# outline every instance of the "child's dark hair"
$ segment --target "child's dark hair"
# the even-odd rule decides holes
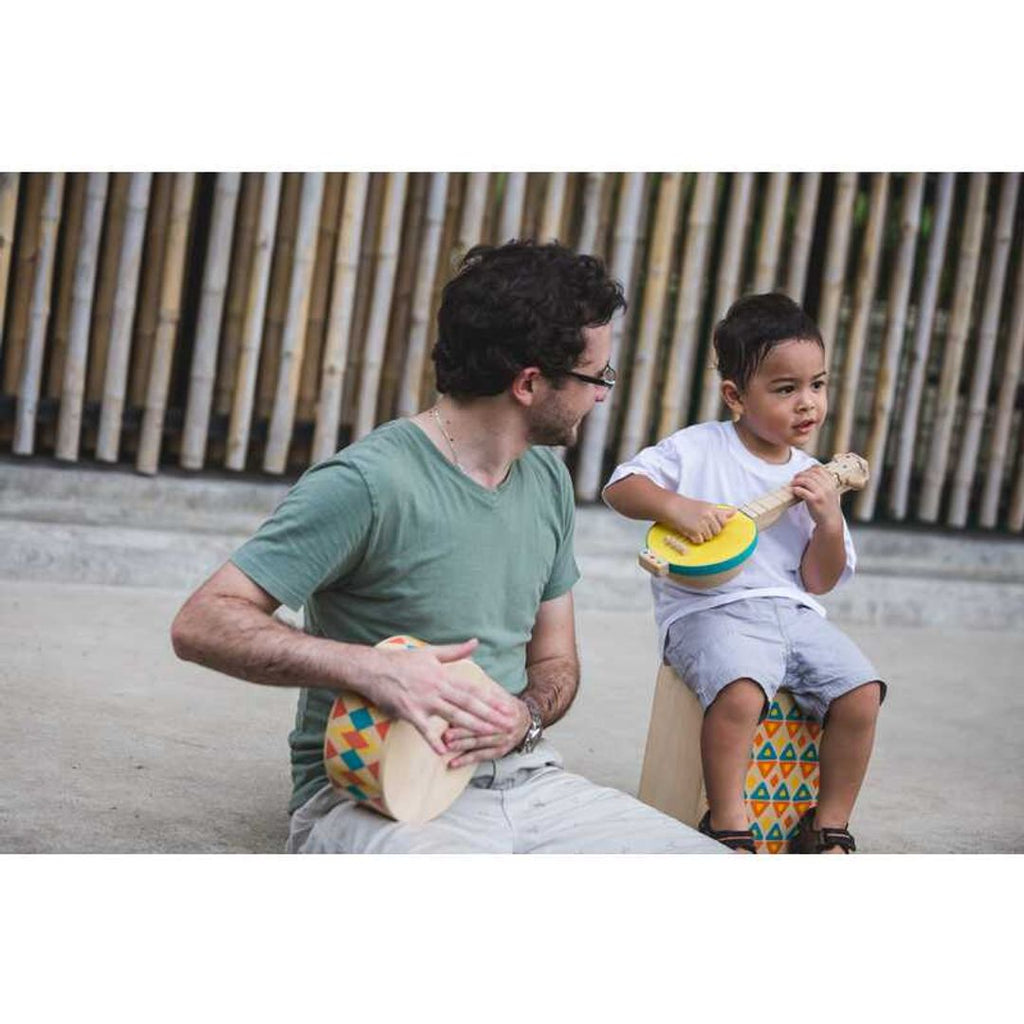
[[[609,276],[601,259],[576,253],[556,243],[538,245],[524,239],[499,246],[477,245],[466,254],[455,277],[445,286],[438,314],[438,338],[432,353],[438,391],[457,398],[497,395],[506,389],[523,367],[535,366],[558,387],[585,349],[582,328],[607,324],[617,310],[626,306],[622,286]]]
[[[713,340],[719,375],[724,380],[731,380],[742,393],[758,367],[775,345],[786,340],[799,340],[814,341],[824,350],[823,338],[816,324],[800,305],[783,293],[774,292],[744,296],[735,301],[714,329]]]

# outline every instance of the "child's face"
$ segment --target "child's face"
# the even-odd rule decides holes
[[[749,445],[752,441],[764,456],[788,457],[789,446],[802,447],[810,439],[815,428],[822,423],[827,412],[826,371],[823,348],[813,341],[789,340],[777,344],[769,353],[752,376],[743,394],[733,390],[735,401],[730,401],[726,383],[726,399],[732,409],[741,415],[737,424]]]

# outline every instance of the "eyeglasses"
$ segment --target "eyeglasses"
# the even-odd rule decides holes
[[[593,384],[610,390],[615,384],[617,377],[617,373],[610,365],[606,365],[598,377],[570,370],[565,372],[570,376],[587,383]]]

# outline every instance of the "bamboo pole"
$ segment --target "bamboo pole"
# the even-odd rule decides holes
[[[153,176],[149,207],[150,207],[143,258],[138,304],[132,342],[132,353],[129,375],[128,400],[131,406],[138,408],[144,406],[146,389],[159,315],[160,292],[173,187],[173,174],[158,173]]]
[[[981,436],[986,412],[989,407],[990,384],[1010,249],[1013,240],[1014,222],[1019,186],[1019,173],[1009,173],[1004,176],[994,234],[988,247],[991,254],[982,318],[975,355],[973,378],[956,469],[947,524],[954,527],[963,527],[966,523],[972,484],[977,466]]]
[[[633,456],[646,442],[650,399],[672,260],[672,249],[680,201],[682,174],[676,172],[663,174],[659,187],[654,232],[648,262],[641,319],[636,349],[632,363],[629,395],[625,422],[619,444],[619,462]]]
[[[804,172],[801,177],[798,210],[790,245],[789,261],[786,288],[786,293],[798,303],[803,304],[809,258],[812,245],[821,178],[820,172]]]
[[[63,370],[63,383],[55,454],[58,459],[77,462],[79,452],[82,412],[85,390],[86,365],[93,300],[109,177],[108,173],[93,173],[88,176],[83,224],[76,256],[68,343]]]
[[[443,287],[451,277],[455,267],[454,256],[458,255],[455,242],[468,175],[459,175],[450,180],[449,194],[440,244],[440,255],[429,304],[428,332],[425,347],[426,356],[422,363],[419,409],[433,402],[436,394],[434,368],[431,356],[436,342],[438,328],[435,312],[439,309]]]
[[[261,343],[268,297],[275,237],[282,187],[282,174],[277,172],[263,174],[260,207],[241,335],[229,426],[225,464],[226,468],[237,471],[245,469],[256,389]]]
[[[586,175],[584,184],[583,207],[583,215],[579,235],[576,242],[576,251],[585,254],[592,254],[598,246],[598,230],[600,221],[601,203],[605,174],[598,172],[591,172]]]
[[[309,173],[304,175],[296,243],[295,257],[293,261],[286,318],[278,367],[278,381],[263,462],[263,472],[281,474],[286,467],[294,423],[296,403],[308,317],[324,183],[324,173]]]
[[[705,288],[706,266],[714,217],[717,173],[699,173],[689,213],[686,246],[678,293],[674,336],[671,343],[670,356],[662,398],[658,435],[663,438],[682,426],[690,404],[694,367],[698,346],[698,332]]]
[[[997,406],[981,508],[980,523],[983,527],[991,528],[996,526],[1000,493],[1002,488],[1004,470],[1008,457],[1010,429],[1014,411],[1015,400],[1022,378],[1021,371],[1024,364],[1024,258],[1019,258],[1013,310],[1010,318],[1004,365],[1001,377]]]
[[[56,297],[51,317],[52,326],[48,348],[45,392],[48,397],[56,399],[60,396],[64,362],[66,357],[72,300],[75,262],[82,225],[86,193],[87,175],[72,173],[65,177],[64,209],[61,218],[59,259],[54,271],[54,288]]]
[[[739,296],[741,289],[742,258],[753,189],[753,176],[749,171],[732,175],[728,215],[722,252],[719,260],[713,314],[715,322],[724,315],[728,308]],[[717,371],[710,357],[704,370],[697,416],[698,422],[717,418],[722,405]]]
[[[943,173],[938,182],[932,228],[924,277],[917,305],[914,340],[911,352],[903,405],[901,429],[889,499],[889,512],[895,519],[902,520],[906,516],[909,486],[917,430],[917,426],[930,345],[936,303],[941,279],[950,223],[955,177],[952,173]]]
[[[821,298],[819,304],[818,326],[831,357],[830,364],[833,370],[837,364],[838,339],[837,334],[851,232],[854,203],[857,193],[857,173],[841,173],[837,180],[829,232],[828,247],[822,281]]]
[[[526,178],[523,212],[520,230],[520,237],[534,239],[539,239],[540,224],[547,188],[547,181],[548,175],[544,173],[527,173]]]
[[[93,302],[89,357],[87,365],[86,402],[101,402],[112,316],[121,246],[131,174],[115,173],[110,178],[106,211],[106,222],[102,238],[95,297]]]
[[[925,522],[936,522],[949,459],[954,420],[956,413],[964,351],[970,326],[974,292],[980,256],[988,180],[988,173],[971,174],[966,222],[959,257],[953,304],[941,376],[935,417],[932,424],[929,453],[924,475],[922,496],[918,516]]]
[[[506,175],[505,188],[501,209],[498,244],[521,237],[526,184],[526,174],[522,172],[511,172]]]
[[[21,174],[15,173],[0,173],[0,356],[3,352],[7,289],[13,253],[15,223]]]
[[[108,345],[105,377],[99,431],[95,455],[98,461],[116,462],[118,457],[132,332],[152,176],[149,172],[133,173],[129,190],[128,205],[121,249],[110,339]]]
[[[279,203],[279,212],[275,240],[257,380],[256,419],[270,416],[277,379],[277,362],[284,322],[302,183],[302,173],[288,172],[283,174]]]
[[[858,519],[869,520],[873,517],[879,484],[884,471],[884,458],[905,334],[907,313],[914,268],[924,187],[924,174],[907,175],[900,218],[900,239],[888,299],[888,317],[876,385],[870,432],[866,448],[866,457],[873,470],[866,486],[857,496],[853,512]]]
[[[868,222],[862,246],[854,295],[854,310],[845,352],[844,366],[834,427],[832,448],[839,452],[849,451],[852,440],[855,408],[864,354],[869,331],[874,295],[876,289],[888,200],[889,178],[888,171],[873,176],[870,199]]]
[[[13,451],[17,455],[31,455],[34,450],[34,439],[47,327],[50,313],[50,303],[57,235],[60,220],[64,183],[64,173],[49,174],[39,225],[39,256],[32,285],[29,326],[21,369],[21,377],[18,395]]]
[[[563,172],[553,172],[548,175],[546,191],[539,237],[542,242],[548,242],[558,240],[561,236],[566,193],[567,174]]]
[[[357,440],[372,431],[376,418],[377,396],[398,256],[398,247],[408,174],[404,172],[388,174],[381,228],[381,239],[374,284],[373,299],[363,358],[354,437]]]
[[[758,293],[773,290],[776,284],[781,246],[783,223],[786,205],[789,175],[785,172],[771,173],[764,205],[762,230],[756,259],[755,270],[754,291]]]
[[[489,173],[469,173],[467,182],[465,199],[455,247],[458,255],[461,255],[483,240],[483,224],[485,215],[489,181]]]
[[[629,173],[622,176],[610,271],[612,276],[628,288],[633,275],[638,247],[638,238],[643,211],[644,175],[639,173]],[[596,404],[585,420],[575,484],[577,498],[584,501],[596,501],[601,481],[602,465],[611,422],[612,401],[617,397],[614,389],[604,402]],[[610,363],[618,367],[623,345],[625,318],[618,316],[613,319]]]
[[[16,394],[22,373],[22,362],[29,326],[30,307],[35,277],[34,271],[38,263],[40,239],[40,219],[48,180],[46,174],[28,174],[24,186],[25,192],[13,266],[14,276],[11,284],[9,320],[5,343],[5,355],[2,391],[6,394]]]
[[[327,322],[331,272],[334,262],[344,182],[344,174],[332,172],[325,177],[316,259],[315,263],[297,408],[297,417],[304,422],[315,418],[321,365]]]
[[[1010,530],[1014,532],[1020,532],[1024,526],[1024,460],[1022,460],[1011,498],[1007,523]]]
[[[232,407],[240,340],[254,252],[257,216],[260,207],[262,175],[254,173],[242,173],[234,228],[232,250],[220,340],[214,402],[213,408],[219,416],[229,413]]]
[[[171,205],[167,228],[165,252],[162,268],[159,308],[152,357],[149,363],[149,377],[144,404],[144,410],[135,466],[138,472],[151,475],[157,473],[174,354],[181,312],[188,249],[187,244],[196,177],[194,173],[179,173],[174,175]]]
[[[397,264],[380,378],[378,384],[377,415],[382,422],[392,419],[407,357],[409,324],[421,240],[423,235],[426,198],[429,175],[422,173],[414,173],[409,176],[403,216],[403,225],[399,243]]]
[[[366,209],[369,175],[365,173],[350,173],[347,179],[336,253],[328,323],[325,341],[320,390],[311,458],[314,463],[327,458],[336,450],[340,418],[340,407],[343,393],[359,263],[359,252]]]
[[[437,268],[440,242],[444,223],[449,176],[445,173],[432,174],[427,204],[425,229],[420,250],[418,274],[412,308],[408,351],[405,361],[397,412],[399,417],[410,417],[418,411],[420,400],[420,387],[427,355],[426,347],[431,314],[430,305]]]
[[[208,247],[190,372],[188,396],[179,462],[182,468],[199,470],[204,466],[210,422],[220,332],[230,260],[233,229],[240,187],[240,175],[237,171],[218,174],[211,221]]]
[[[388,178],[387,173],[374,173],[370,177],[359,257],[359,264],[352,324],[349,332],[348,363],[345,374],[341,405],[342,425],[348,428],[348,439],[353,439],[358,406],[362,361],[370,318],[371,302],[380,254],[381,224],[382,209]]]

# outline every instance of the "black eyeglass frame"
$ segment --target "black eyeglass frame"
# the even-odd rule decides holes
[[[566,374],[584,382],[603,387],[609,390],[613,388],[616,382],[617,376],[616,370],[609,365],[604,368],[601,376],[594,376],[571,370],[566,371]]]

